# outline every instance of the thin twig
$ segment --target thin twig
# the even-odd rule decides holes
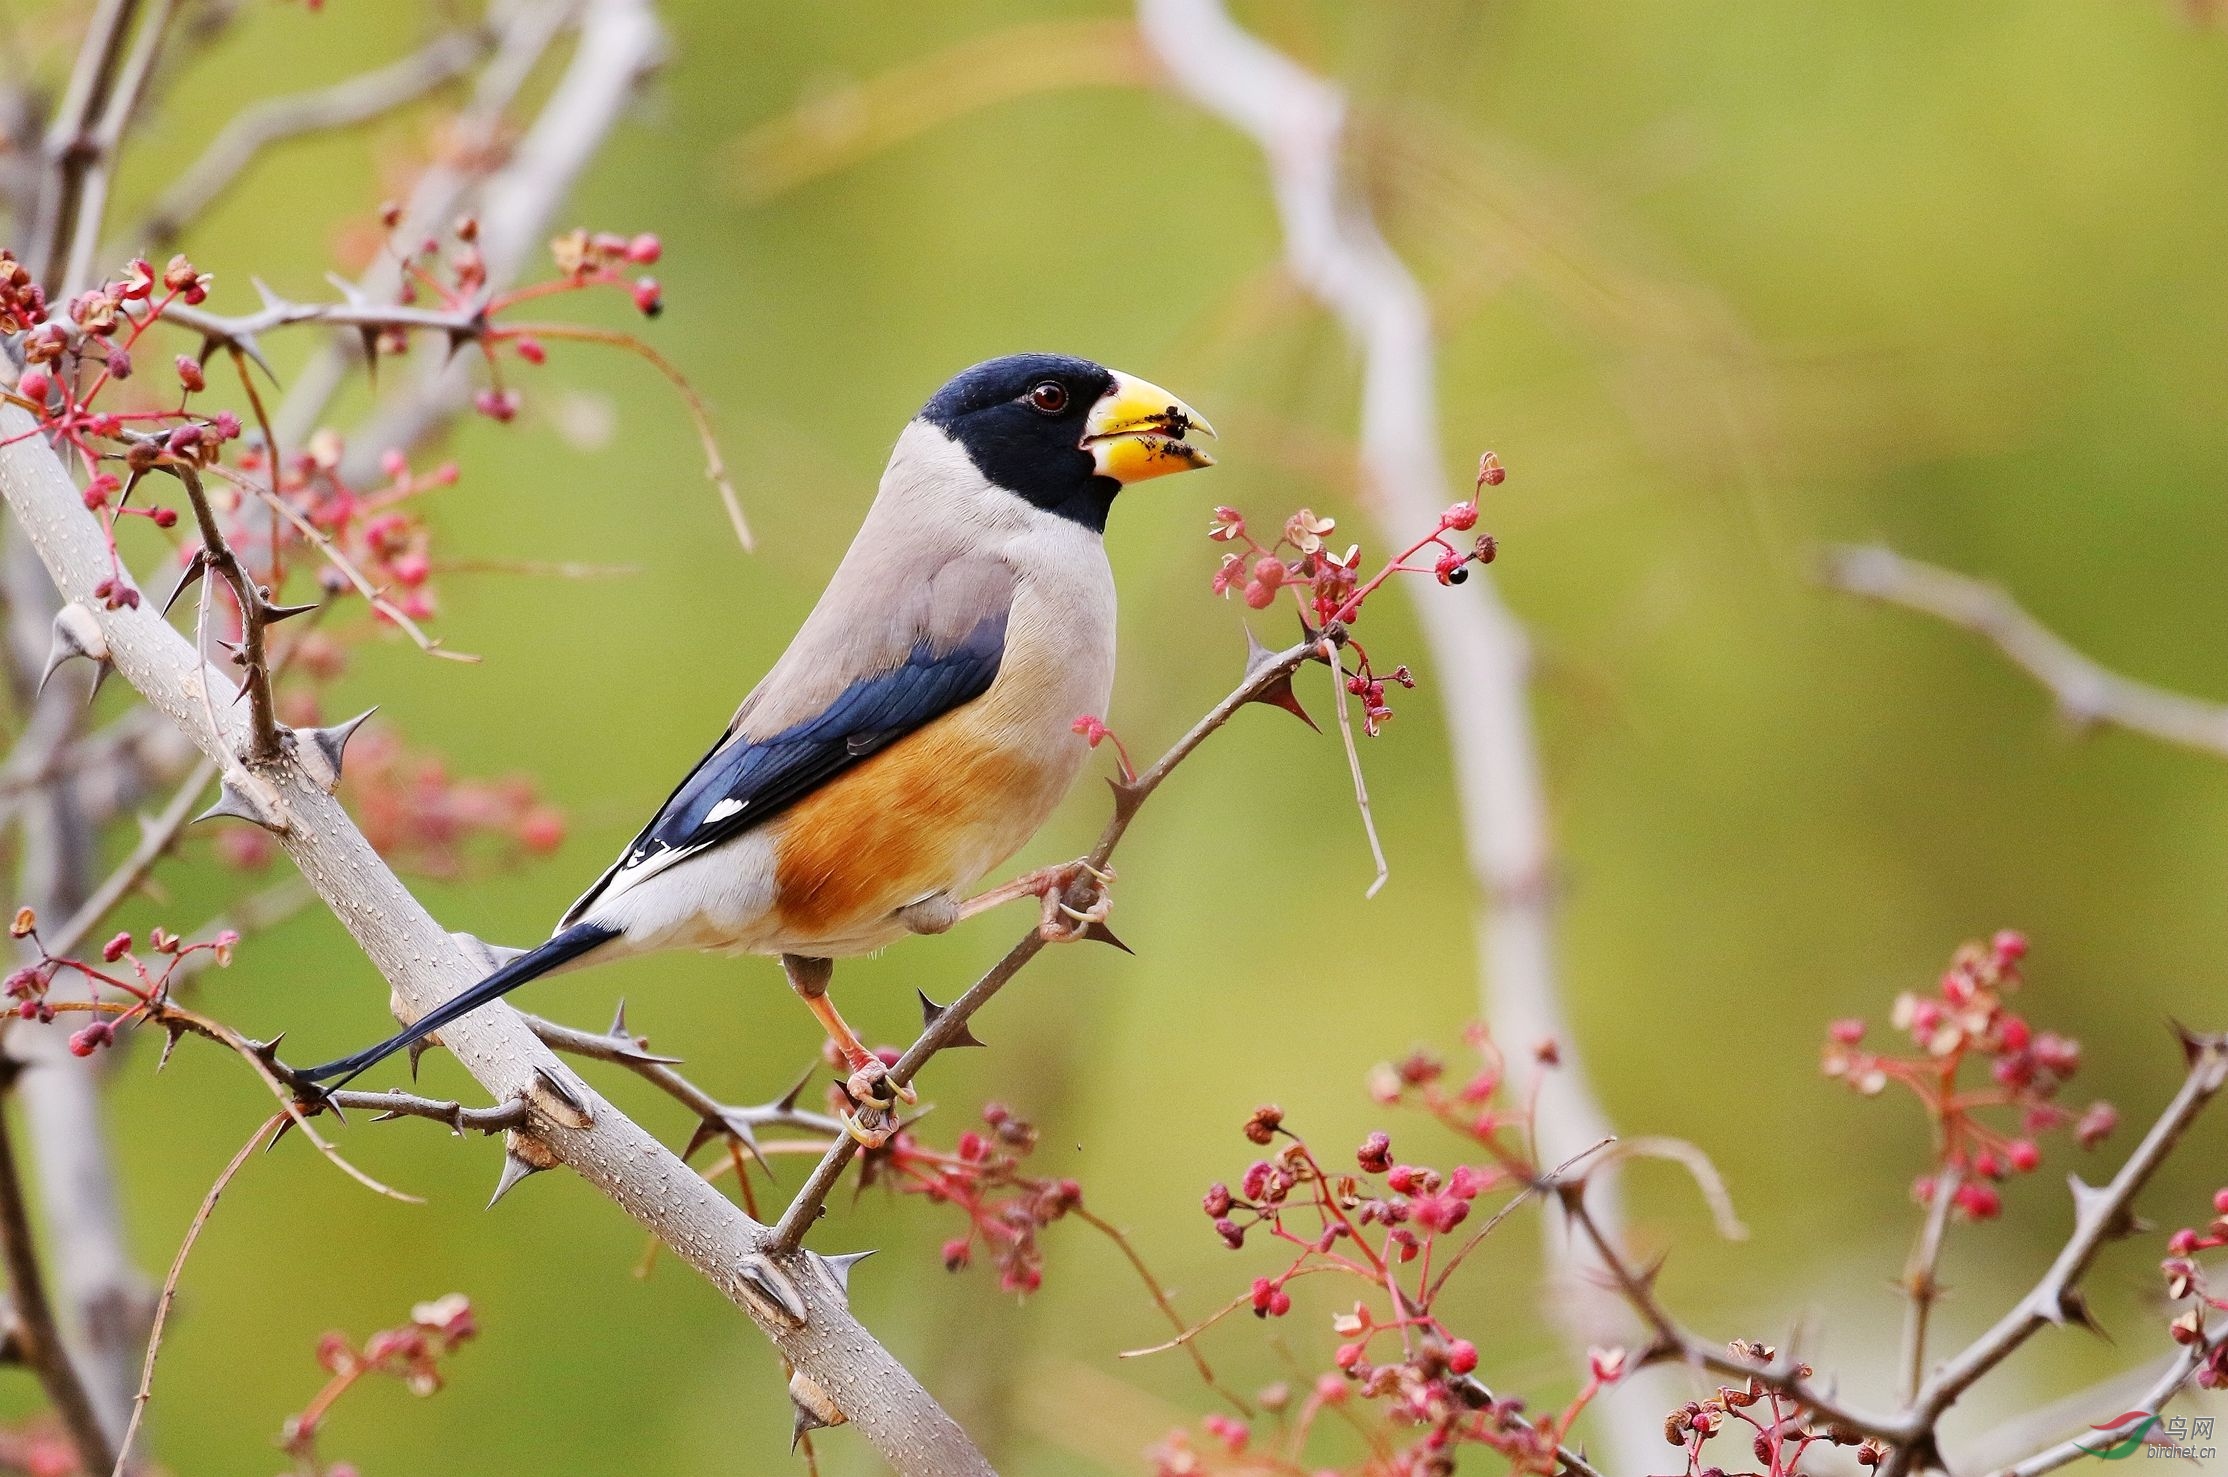
[[[2076,725],[2108,724],[2218,757],[2228,759],[2228,707],[2121,676],[2088,657],[2039,622],[2001,588],[1970,576],[1908,558],[1884,546],[1834,546],[1826,551],[1822,577],[1833,588],[1926,614],[1985,638],[2050,694],[2061,714]]]
[[[1761,1365],[1732,1357],[1721,1347],[1689,1333],[1668,1312],[1654,1294],[1651,1275],[1632,1268],[1587,1204],[1582,1182],[1562,1187],[1562,1204],[1614,1281],[1617,1291],[1649,1327],[1658,1344],[1650,1356],[1669,1357],[1743,1382],[1751,1378],[1801,1403],[1820,1416],[1863,1434],[1894,1444],[1908,1443],[1918,1433],[1918,1422],[1908,1413],[1888,1417],[1842,1403],[1799,1375],[1789,1362]]]
[[[1942,1170],[1933,1179],[1927,1211],[1908,1258],[1902,1280],[1907,1302],[1901,1364],[1903,1380],[1902,1397],[1907,1404],[1916,1400],[1924,1382],[1928,1331],[1931,1313],[1942,1291],[1938,1276],[1950,1214],[1962,1177],[1955,1167]]]
[[[1070,1213],[1108,1238],[1124,1256],[1145,1286],[1156,1307],[1177,1332],[1176,1344],[1180,1345],[1192,1362],[1203,1384],[1249,1419],[1254,1415],[1252,1406],[1218,1379],[1161,1282],[1124,1232],[1079,1203]]]
[[[244,683],[250,707],[250,747],[246,758],[254,765],[268,764],[280,757],[281,743],[266,645],[266,630],[274,610],[266,591],[256,582],[230,544],[210,504],[197,467],[188,459],[167,455],[158,463],[183,485],[193,509],[209,575],[222,577],[232,590],[241,618]]]
[[[267,1119],[253,1132],[216,1178],[198,1208],[173,1259],[157,1300],[139,1385],[134,1396],[129,1420],[118,1447],[112,1477],[125,1477],[126,1465],[152,1395],[152,1384],[167,1321],[188,1258],[226,1188],[255,1153],[287,1120],[283,1113]]]
[[[1367,785],[1352,729],[1345,673],[1335,664],[1331,669],[1333,691],[1332,698],[1339,731],[1354,790],[1355,802],[1375,867],[1373,879],[1365,891],[1365,899],[1373,899],[1383,888],[1389,877],[1389,864],[1375,825]]]
[[[648,1053],[642,1039],[624,1031],[623,1019],[608,1033],[600,1034],[557,1023],[522,1011],[523,1020],[543,1043],[562,1053],[622,1066],[687,1107],[708,1128],[741,1141],[754,1156],[761,1151],[751,1135],[758,1128],[789,1128],[842,1137],[843,1125],[832,1116],[796,1108],[793,1094],[770,1103],[757,1105],[729,1105],[722,1102],[677,1070],[678,1060]]]

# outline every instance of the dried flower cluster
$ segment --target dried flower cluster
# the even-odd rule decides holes
[[[2101,1100],[2076,1113],[2058,1100],[2082,1062],[2079,1043],[2054,1032],[2036,1029],[2006,1002],[2021,982],[2020,965],[2029,947],[2023,935],[2006,930],[1986,944],[1966,943],[1930,993],[1905,992],[1895,1002],[1891,1021],[1916,1050],[1903,1056],[1866,1049],[1866,1025],[1857,1019],[1833,1022],[1822,1058],[1824,1072],[1868,1096],[1900,1084],[1919,1100],[1935,1126],[1935,1165],[1914,1184],[1914,1195],[1923,1204],[1948,1185],[1957,1214],[1968,1220],[1993,1220],[2004,1208],[1997,1185],[2012,1175],[2032,1173],[2043,1162],[2039,1139],[2053,1131],[2070,1130],[2084,1149],[2099,1145],[2118,1123],[2116,1109]]]
[[[1845,1428],[1819,1421],[1797,1401],[1753,1377],[1741,1386],[1721,1386],[1708,1399],[1686,1403],[1666,1416],[1665,1440],[1685,1454],[1687,1477],[1726,1477],[1737,1470],[1753,1477],[1802,1477],[1804,1460],[1814,1447],[1850,1447],[1858,1467],[1870,1472],[1886,1458],[1884,1448]],[[1778,1351],[1768,1345],[1740,1339],[1728,1345],[1732,1358],[1764,1369],[1778,1362]],[[1739,1445],[1745,1439],[1752,1468],[1741,1467],[1742,1458],[1733,1458],[1731,1466],[1719,1457],[1724,1445]],[[1792,1373],[1807,1381],[1814,1371],[1798,1364]]]
[[[2228,1298],[2214,1293],[2208,1283],[2206,1269],[2197,1258],[2202,1253],[2228,1246],[2228,1187],[2213,1196],[2214,1219],[2203,1229],[2184,1227],[2171,1234],[2168,1243],[2169,1255],[2162,1265],[2168,1299],[2178,1309],[2169,1326],[2171,1337],[2199,1360],[2193,1380],[2204,1389],[2228,1389],[2228,1329],[2208,1321],[2211,1313],[2228,1313]]]

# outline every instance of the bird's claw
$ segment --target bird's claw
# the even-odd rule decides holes
[[[844,1084],[845,1092],[858,1107],[857,1113],[842,1115],[846,1131],[865,1148],[880,1148],[897,1128],[897,1104],[915,1105],[920,1099],[912,1085],[893,1082],[888,1068],[880,1059],[871,1057],[853,1071]]]
[[[1085,937],[1094,925],[1103,925],[1110,913],[1112,900],[1109,890],[1116,877],[1112,868],[1100,868],[1085,860],[1079,860],[1057,870],[1043,894],[1039,935],[1047,942],[1071,942]],[[1082,901],[1082,907],[1069,902],[1071,891]]]

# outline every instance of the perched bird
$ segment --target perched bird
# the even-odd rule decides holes
[[[1042,869],[968,899],[964,890],[1012,856],[1048,818],[1083,769],[1089,749],[1074,720],[1106,711],[1115,668],[1115,591],[1102,537],[1115,497],[1126,484],[1212,464],[1190,439],[1213,429],[1181,401],[1151,384],[1078,358],[1028,353],[977,364],[946,383],[901,433],[866,519],[812,613],[714,745],[620,857],[565,914],[550,940],[510,961],[386,1041],[304,1075],[345,1080],[470,1011],[554,970],[668,948],[775,956],[847,1062],[853,1135],[875,1145],[891,1133],[898,1089],[827,998],[833,959],[876,951],[908,933],[938,933],[985,908],[1027,896],[1042,898],[1047,933],[1071,933],[1088,918],[1062,916],[1062,897],[1081,864]]]

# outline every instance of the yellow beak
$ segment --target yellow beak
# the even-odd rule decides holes
[[[1092,409],[1080,446],[1093,454],[1097,472],[1125,485],[1213,464],[1213,457],[1189,443],[1192,435],[1214,436],[1213,428],[1200,415],[1167,391],[1141,379],[1115,371],[1113,384]]]

